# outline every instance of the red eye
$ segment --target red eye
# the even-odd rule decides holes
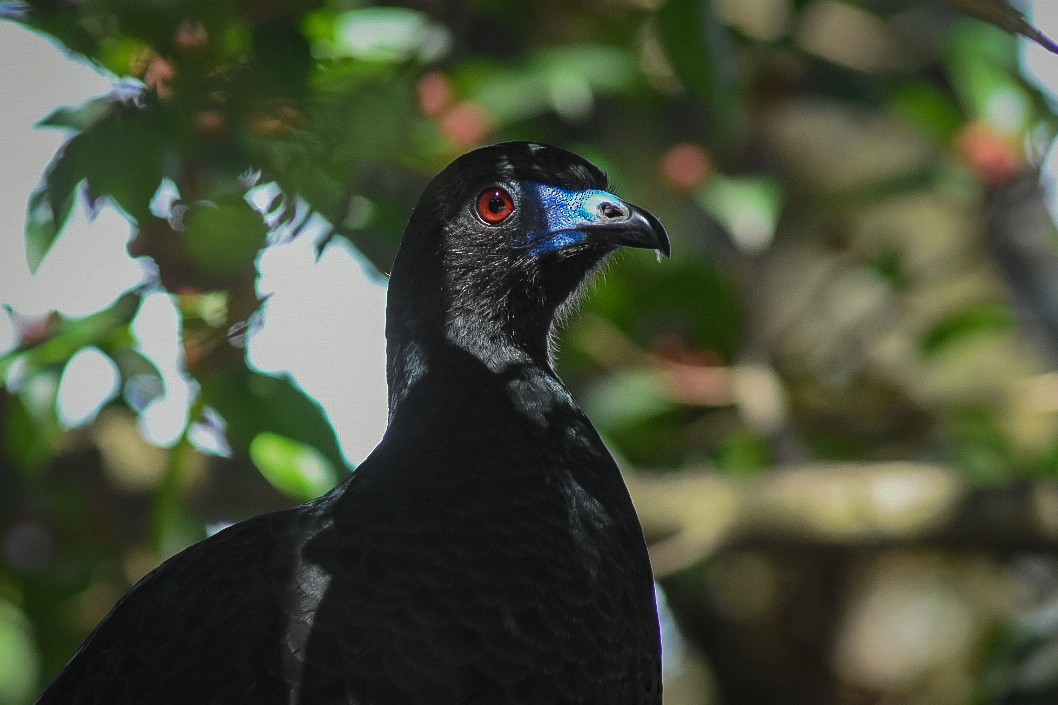
[[[501,187],[494,186],[487,189],[480,194],[477,201],[477,214],[487,223],[491,225],[499,225],[513,214],[515,207],[513,200],[509,193]]]

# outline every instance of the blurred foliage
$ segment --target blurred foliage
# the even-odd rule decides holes
[[[944,544],[916,554],[910,529],[884,551],[879,533],[817,533],[785,550],[796,530],[767,517],[847,506],[846,521],[877,500],[882,512],[924,490],[916,481],[884,482],[848,506],[822,476],[785,469],[828,461],[928,460],[945,464],[948,480],[969,491],[1000,491],[1058,479],[1058,328],[1054,226],[1040,211],[1039,169],[1058,127],[1052,101],[1025,73],[1014,32],[1055,47],[1005,0],[648,0],[368,4],[357,0],[40,0],[0,3],[0,15],[43,34],[116,77],[112,94],[58,109],[40,123],[69,135],[28,200],[25,240],[30,267],[39,267],[75,208],[117,207],[135,227],[128,255],[150,261],[155,277],[85,319],[18,320],[19,344],[0,358],[0,705],[27,703],[122,592],[161,559],[225,523],[315,496],[341,479],[346,463],[324,412],[295,382],[252,369],[243,351],[259,312],[256,261],[260,250],[302,235],[310,220],[327,223],[318,251],[344,238],[384,272],[392,259],[408,212],[431,174],[478,143],[523,138],[562,143],[604,166],[628,199],[649,206],[669,226],[675,257],[662,265],[628,256],[602,280],[567,334],[561,370],[627,467],[650,466],[661,483],[691,476],[672,497],[698,521],[734,517],[735,492],[713,482],[696,494],[700,478],[731,477],[739,488],[775,475],[769,512],[748,512],[744,525],[779,528],[762,545],[719,546],[728,523],[699,534],[691,547],[663,539],[665,515],[644,509],[665,586],[692,644],[705,654],[715,689],[672,679],[669,702],[782,703],[920,703],[1054,702],[1058,695],[1058,571],[1053,538],[1020,548],[1018,535],[990,543],[988,505],[966,525],[984,527],[978,549]],[[179,309],[184,370],[198,385],[183,432],[171,449],[150,445],[136,431],[137,420],[164,392],[155,363],[141,353],[131,323],[148,291],[169,294]],[[75,429],[65,424],[56,401],[64,371],[86,349],[112,361],[118,384],[101,413]],[[1017,266],[1029,235],[1044,242],[1031,279]],[[204,427],[222,435],[230,451],[212,455],[194,437]],[[1029,492],[1017,500],[1055,514],[1054,495]]]

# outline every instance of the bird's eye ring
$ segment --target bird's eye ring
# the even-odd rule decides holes
[[[477,214],[484,222],[490,225],[497,225],[508,219],[515,212],[515,205],[512,197],[504,188],[497,186],[486,188],[479,196],[476,205]]]

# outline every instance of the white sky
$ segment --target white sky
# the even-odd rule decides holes
[[[114,210],[106,209],[91,223],[79,209],[36,275],[30,276],[26,262],[23,233],[27,200],[64,137],[61,131],[32,129],[34,124],[60,105],[75,105],[111,89],[112,79],[67,58],[54,45],[12,23],[0,22],[0,166],[5,186],[0,191],[0,302],[29,317],[55,310],[72,317],[97,312],[144,278],[143,269],[124,251],[130,232],[128,224]],[[376,273],[370,277],[355,250],[340,243],[331,247],[316,262],[312,232],[294,242],[270,248],[261,259],[260,291],[272,294],[267,303],[263,329],[250,341],[251,361],[265,372],[286,371],[328,411],[347,457],[356,464],[375,446],[385,427],[384,287]],[[150,295],[134,326],[142,348],[163,369],[168,395],[145,411],[142,429],[148,438],[163,445],[173,442],[185,419],[192,388],[179,374],[175,310],[166,295]],[[60,415],[66,423],[87,423],[114,389],[112,372],[99,354],[88,351],[73,361],[60,389]],[[13,345],[14,330],[9,317],[0,311],[0,353]]]

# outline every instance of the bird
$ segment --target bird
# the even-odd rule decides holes
[[[173,556],[140,580],[99,624],[39,699],[38,705],[208,704],[367,705],[658,705],[662,697],[660,632],[654,583],[642,529],[616,462],[554,369],[556,329],[611,254],[624,246],[670,252],[667,231],[653,214],[613,195],[605,173],[573,152],[535,142],[506,142],[476,149],[457,158],[430,182],[413,208],[390,274],[386,330],[389,421],[379,445],[342,483],[313,502],[240,521]]]

